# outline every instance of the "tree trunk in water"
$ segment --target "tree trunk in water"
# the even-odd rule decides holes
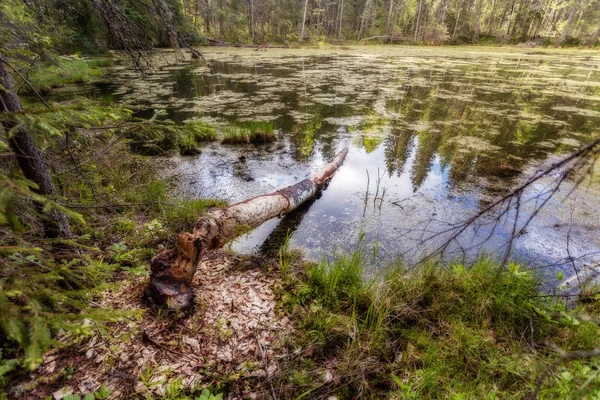
[[[344,148],[333,161],[311,177],[293,185],[270,194],[259,196],[224,208],[210,211],[196,222],[195,229],[192,233],[181,233],[177,239],[177,245],[156,255],[151,262],[151,275],[149,285],[144,295],[157,306],[165,306],[172,310],[187,310],[193,305],[193,294],[190,286],[199,261],[207,250],[219,248],[234,238],[260,225],[269,219],[286,214],[313,197],[324,188],[345,159],[348,150]]]
[[[300,42],[302,43],[304,36],[305,23],[306,19],[307,10],[308,0],[305,0],[304,8],[302,25],[300,38]]]
[[[56,190],[48,169],[43,160],[42,152],[23,127],[17,127],[8,139],[9,146],[15,154],[19,166],[25,177],[37,185],[34,191],[42,195],[52,197],[56,196]],[[14,88],[13,82],[8,72],[6,60],[0,54],[0,87],[5,89],[0,91],[0,113],[17,113],[22,111],[22,106]],[[55,210],[42,212],[44,233],[47,238],[71,237],[71,233],[66,216]],[[17,123],[9,114],[8,118],[2,118],[2,125],[7,133],[14,129]],[[40,204],[39,209],[43,211]]]

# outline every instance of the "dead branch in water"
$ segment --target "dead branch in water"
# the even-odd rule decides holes
[[[592,142],[546,168],[538,171],[531,177],[519,186],[481,210],[471,217],[458,223],[449,224],[448,228],[430,234],[419,241],[418,247],[435,239],[445,237],[444,241],[432,251],[422,258],[419,263],[438,257],[443,257],[453,244],[456,244],[463,255],[487,242],[503,222],[507,222],[511,213],[514,215],[514,220],[511,224],[509,236],[501,248],[505,247],[504,255],[502,263],[505,264],[509,258],[516,238],[523,234],[528,226],[552,197],[556,195],[565,181],[572,176],[576,179],[572,188],[565,196],[569,197],[578,186],[592,173],[600,155],[600,138]],[[470,229],[474,229],[475,234],[483,226],[490,223],[493,225],[487,235],[476,243],[465,247],[459,241],[462,235]],[[543,190],[531,198],[524,198],[525,191],[538,181],[558,172],[555,180]],[[523,205],[533,203],[533,209],[527,216],[523,215],[522,209]],[[493,215],[492,220],[487,222],[483,219]],[[569,255],[569,261],[575,259]]]
[[[269,219],[289,213],[324,189],[346,157],[348,150],[344,148],[332,161],[311,177],[293,185],[269,194],[260,196],[234,204],[225,208],[210,211],[196,222],[195,229],[192,233],[183,233],[178,236],[176,246],[158,254],[152,259],[150,283],[145,292],[146,297],[159,306],[165,306],[174,310],[185,310],[193,305],[193,296],[190,286],[200,260],[204,253],[208,250],[219,248],[234,238],[257,227]]]

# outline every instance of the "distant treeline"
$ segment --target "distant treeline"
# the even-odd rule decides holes
[[[193,25],[206,36],[229,42],[288,42],[332,40],[377,40],[389,42],[400,42],[433,44],[456,43],[507,43],[511,44],[535,41],[544,45],[597,45],[600,37],[600,1],[596,0],[277,0],[182,0],[183,11]]]
[[[30,42],[40,46],[49,46],[61,52],[77,51],[96,52],[109,48],[144,48],[172,46],[175,36],[180,43],[195,45],[224,42],[246,44],[279,44],[292,45],[300,43],[343,42],[438,44],[514,44],[521,43],[569,46],[596,46],[600,44],[600,1],[594,0],[231,0],[1,0],[0,5],[0,46],[10,49],[22,48],[22,43]]]

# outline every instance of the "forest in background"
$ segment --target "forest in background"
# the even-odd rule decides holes
[[[530,45],[597,46],[600,38],[600,2],[592,0],[281,0],[166,0],[162,1],[140,0],[107,1],[63,0],[9,0],[0,5],[0,18],[4,19],[3,28],[16,27],[13,21],[18,21],[22,30],[39,33],[45,26],[51,28],[46,32],[54,47],[64,51],[79,51],[97,53],[107,48],[133,47],[131,43],[125,44],[123,35],[146,39],[159,48],[173,45],[173,30],[190,45],[233,43],[238,44],[275,44],[292,45],[321,42],[343,42],[429,44],[511,44],[526,43]],[[35,13],[35,29],[27,25],[27,13]],[[109,20],[114,29],[106,26]]]
[[[377,39],[388,42],[423,44],[507,43],[511,44],[534,41],[547,45],[553,44],[574,45],[596,45],[600,36],[600,3],[592,0],[282,0],[182,0],[182,10],[189,20],[203,35],[225,41],[260,43],[267,41],[286,43],[303,41],[314,42],[323,40],[358,41]]]

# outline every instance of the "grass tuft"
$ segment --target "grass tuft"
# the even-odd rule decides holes
[[[257,121],[241,122],[236,126],[228,127],[223,130],[221,143],[226,144],[266,144],[275,142],[277,139],[274,126],[271,122]]]

